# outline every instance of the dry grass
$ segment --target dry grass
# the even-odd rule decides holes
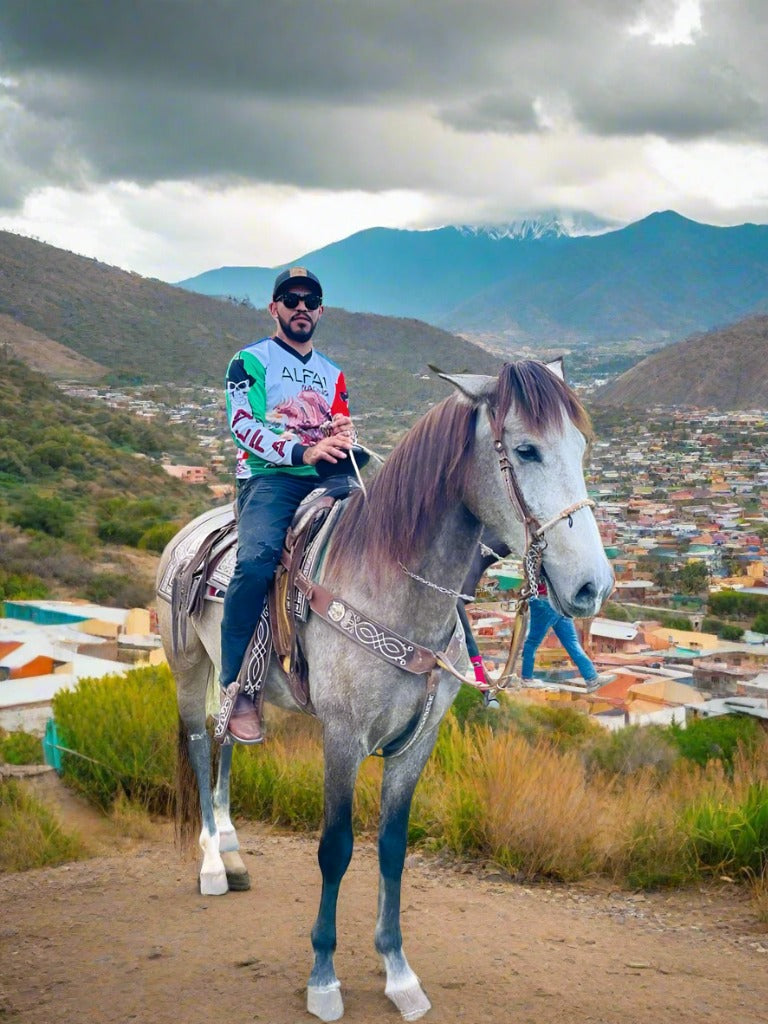
[[[129,799],[124,793],[120,793],[115,800],[110,810],[109,818],[119,835],[136,840],[145,840],[153,838],[155,831],[154,824],[148,810],[138,801]]]
[[[78,834],[64,829],[56,816],[38,800],[14,780],[0,782],[0,872],[13,872],[48,866],[52,866],[89,857],[91,850]]]
[[[768,930],[768,865],[766,865],[760,874],[756,874],[752,873],[748,878],[748,882],[755,912],[758,919]]]

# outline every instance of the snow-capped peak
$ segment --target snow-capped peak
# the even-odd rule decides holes
[[[530,212],[510,221],[501,223],[457,226],[457,230],[463,235],[485,236],[495,240],[506,238],[528,240],[563,237],[574,237],[588,235],[599,235],[616,229],[622,225],[587,212],[577,211],[543,211],[541,212]]]

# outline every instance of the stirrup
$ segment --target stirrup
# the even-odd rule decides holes
[[[240,692],[240,682],[236,680],[221,690],[222,696],[220,709],[213,732],[213,739],[220,744],[224,743],[228,733],[229,722],[233,711],[237,697]]]

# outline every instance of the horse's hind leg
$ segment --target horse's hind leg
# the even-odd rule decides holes
[[[230,774],[234,747],[230,742],[222,746],[220,755],[216,786],[213,796],[214,815],[219,835],[219,851],[224,864],[229,891],[244,891],[250,889],[250,880],[248,872],[239,852],[239,840],[230,816]]]
[[[387,977],[385,993],[407,1021],[417,1020],[431,1008],[431,1004],[423,990],[419,979],[410,967],[403,951],[400,920],[401,882],[406,850],[409,814],[414,789],[434,743],[433,739],[418,743],[403,756],[387,759],[382,783],[381,814],[378,845],[380,870],[379,910],[375,934],[376,949],[382,955]]]
[[[315,957],[307,991],[307,1010],[325,1022],[340,1019],[344,1011],[339,982],[335,972],[333,957],[336,946],[336,908],[341,881],[350,862],[353,848],[352,801],[355,781],[362,756],[355,750],[348,734],[341,728],[337,728],[335,734],[327,722],[324,742],[325,760],[324,824],[318,852],[318,859],[322,874],[322,891],[318,915],[311,934]]]
[[[180,725],[177,752],[177,813],[183,838],[191,829],[196,816],[191,806],[196,782],[202,826],[198,841],[203,854],[199,878],[200,892],[204,895],[222,895],[228,891],[227,873],[221,856],[219,833],[216,820],[211,783],[211,740],[206,728],[206,695],[212,665],[198,637],[190,636],[184,649],[169,656],[169,661],[176,683]]]

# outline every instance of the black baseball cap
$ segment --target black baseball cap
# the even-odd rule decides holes
[[[282,271],[275,280],[272,297],[274,301],[292,285],[297,284],[303,285],[316,293],[321,299],[323,294],[322,287],[317,277],[310,271],[303,267],[297,266]]]

